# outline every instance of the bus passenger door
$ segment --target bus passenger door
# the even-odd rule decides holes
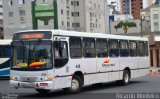
[[[69,62],[67,61],[69,61],[68,52],[68,38],[66,37],[61,38],[63,37],[56,37],[54,38],[58,41],[54,41],[53,45],[54,57],[54,70],[55,68],[54,73],[55,77],[54,82],[54,87],[55,89],[59,88],[63,88],[67,86],[68,83],[66,83],[67,75],[69,74],[69,70],[65,70],[70,67],[67,66],[69,66]]]

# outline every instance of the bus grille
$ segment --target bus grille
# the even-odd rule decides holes
[[[37,80],[37,77],[21,77],[21,81],[26,82],[33,82]]]

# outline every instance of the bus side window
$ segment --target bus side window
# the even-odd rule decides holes
[[[70,57],[73,58],[81,58],[82,56],[82,47],[81,38],[79,37],[70,37],[69,41],[70,49]]]
[[[8,45],[4,45],[6,46],[0,46],[0,58],[10,58],[11,54],[11,47]]]
[[[130,55],[132,57],[136,57],[137,55],[137,50],[138,46],[137,48],[137,42],[135,41],[130,41],[129,43]]]
[[[63,41],[60,42],[56,41],[54,43],[54,47],[55,61],[55,67],[59,68],[65,66],[67,64],[68,60],[68,49],[67,42]]]
[[[118,40],[110,40],[108,41],[109,47],[109,56],[112,57],[119,57],[119,51]]]
[[[139,49],[138,47],[139,56],[141,57],[145,56],[145,47],[144,42],[139,42]]]
[[[148,43],[149,42],[145,42],[145,55],[148,56],[149,55],[148,48],[149,50]]]
[[[96,52],[95,43],[95,39],[93,38],[83,38],[83,54],[85,58],[91,58],[96,57]]]
[[[107,39],[97,39],[96,42],[96,49],[97,57],[100,58],[108,57],[108,44]]]
[[[129,55],[129,50],[128,41],[124,41],[122,40],[119,42],[120,46],[120,56],[123,57],[128,57]]]

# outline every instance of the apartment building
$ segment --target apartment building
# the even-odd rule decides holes
[[[141,17],[140,13],[142,9],[146,8],[156,2],[154,1],[156,0],[121,0],[122,14],[129,14],[133,15],[134,19],[141,19]]]
[[[33,29],[33,1],[34,1],[36,5],[52,5],[54,1],[58,2],[57,3],[58,29],[67,30],[77,31],[92,32],[106,33],[107,29],[104,27],[106,27],[106,23],[105,25],[107,18],[104,16],[108,16],[106,14],[106,10],[107,0],[7,0],[3,0],[4,10],[4,18],[5,16],[4,23],[4,37],[7,38],[11,38],[14,32],[18,31],[23,30]],[[48,17],[47,18],[44,14],[45,17],[38,17],[37,24],[38,24],[37,29],[54,29],[54,18]],[[43,9],[42,7],[41,10]]]
[[[150,47],[150,66],[156,68],[160,68],[160,24],[159,26],[160,22],[160,14],[159,16],[160,10],[160,0],[155,0],[155,3],[150,5],[150,6],[142,10],[141,15],[144,16],[144,19],[142,19],[147,21],[146,25],[149,24],[148,31],[148,35]],[[144,24],[143,27],[145,27]],[[146,30],[148,29],[146,28],[145,28]]]
[[[121,0],[121,4],[122,14],[131,14],[131,0]]]
[[[143,0],[143,9],[144,9],[150,6],[155,3],[156,0]]]
[[[115,10],[121,12],[121,0],[107,0],[107,5],[113,5],[115,8]]]
[[[2,4],[2,0],[0,0],[0,39],[3,39],[3,11]]]

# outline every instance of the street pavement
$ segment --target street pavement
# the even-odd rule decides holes
[[[160,99],[160,75],[155,76],[151,75],[147,75],[147,76],[136,78],[131,80],[130,84],[126,86],[122,86],[118,85],[115,83],[114,82],[106,83],[102,85],[91,86],[87,86],[83,87],[82,92],[78,94],[68,94],[63,91],[63,90],[55,90],[48,94],[41,94],[37,93],[34,89],[18,89],[10,88],[9,85],[9,80],[0,80],[0,93],[2,93],[2,96],[1,94],[0,99],[6,99],[5,96],[7,97],[8,95],[11,96],[18,97],[14,99],[39,99],[37,98],[44,99],[83,99],[98,99],[96,98],[105,99],[115,99],[120,98],[118,99],[123,99],[126,97],[119,97],[119,94],[126,93],[127,93],[127,95],[132,93],[133,95],[133,96],[137,94],[135,93],[141,93],[145,94],[150,93],[148,94],[154,93],[154,94],[158,93],[158,95],[154,95],[157,97],[147,98],[150,99]],[[129,98],[135,99],[139,99],[136,97],[125,98],[127,99],[131,99]],[[144,98],[146,99],[146,97]],[[10,97],[9,99],[11,99]]]

